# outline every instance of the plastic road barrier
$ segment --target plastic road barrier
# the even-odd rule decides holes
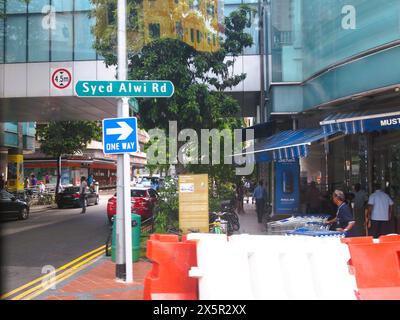
[[[221,299],[234,300],[275,300],[279,299],[290,300],[356,300],[356,284],[354,276],[349,273],[347,263],[351,257],[348,248],[342,244],[339,238],[333,237],[322,238],[312,237],[264,236],[235,235],[228,238],[222,235],[198,234],[189,234],[188,239],[197,241],[197,258],[198,266],[190,269],[190,276],[199,279],[199,300],[217,300]]]
[[[196,243],[186,240],[185,236],[180,243],[177,235],[160,235],[154,234],[147,243],[147,256],[153,263],[152,268],[146,277],[144,283],[144,300],[198,300],[198,284],[197,279],[189,278],[189,270],[193,267],[197,265],[196,250]]]
[[[372,237],[358,238],[348,238],[341,240],[348,245],[351,255],[351,259],[350,263],[351,269],[356,278],[358,289],[358,298],[362,300],[400,300],[400,235],[390,235],[381,237],[374,241]]]

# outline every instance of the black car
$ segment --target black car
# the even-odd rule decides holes
[[[81,207],[80,198],[80,187],[66,187],[63,192],[59,193],[57,197],[57,202],[58,208],[63,209],[61,208],[68,207],[74,207],[78,208]],[[99,195],[95,192],[92,190],[87,190],[85,197],[86,205],[84,206],[93,205],[98,205],[99,201]]]
[[[24,201],[18,199],[13,195],[4,190],[0,190],[0,218],[2,219],[13,218],[17,218],[21,220],[26,220],[29,216],[29,205]]]

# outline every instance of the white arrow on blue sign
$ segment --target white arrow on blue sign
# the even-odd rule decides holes
[[[137,118],[133,117],[125,118],[103,119],[103,150],[105,154],[116,154],[133,153],[139,151],[138,142],[137,131]]]

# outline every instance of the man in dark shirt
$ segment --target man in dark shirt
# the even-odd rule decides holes
[[[336,231],[345,232],[346,237],[352,237],[356,236],[354,227],[355,223],[352,212],[349,206],[345,201],[345,196],[343,192],[337,189],[333,194],[333,201],[338,208],[336,216],[333,220],[327,221],[327,224],[331,224],[336,223]]]

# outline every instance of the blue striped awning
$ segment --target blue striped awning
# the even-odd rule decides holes
[[[270,137],[259,141],[254,147],[254,151],[248,151],[243,154],[254,154],[256,162],[264,162],[282,160],[290,160],[307,157],[309,154],[309,148],[311,144],[321,141],[337,133],[325,133],[321,127],[317,129],[305,129],[293,131],[287,131],[281,132]]]
[[[357,112],[345,114],[341,113],[333,114],[328,117],[320,123],[325,133],[338,132],[342,132],[346,134],[356,134],[376,131],[400,129],[400,110],[395,112],[375,114],[370,112]]]

